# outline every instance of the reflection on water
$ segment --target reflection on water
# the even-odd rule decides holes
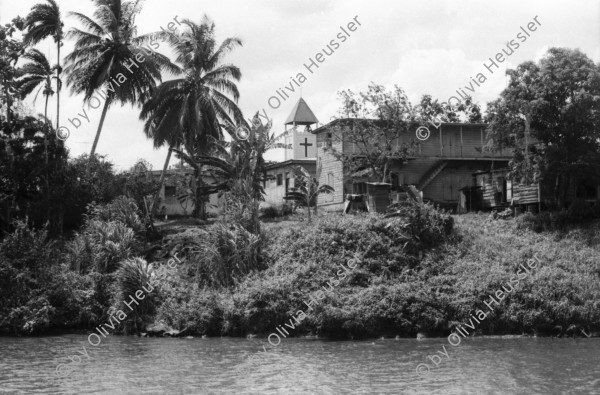
[[[459,346],[451,347],[446,339],[410,340],[381,340],[342,342],[286,338],[278,347],[270,347],[265,339],[165,339],[110,336],[96,347],[91,346],[83,334],[38,338],[0,338],[0,393],[57,394],[314,394],[396,394],[404,393],[477,394],[557,394],[565,393],[600,394],[600,339],[492,338],[464,339]],[[434,364],[426,358],[442,349],[443,344],[448,351],[449,361],[444,355],[442,362],[425,376],[418,376],[415,369],[419,363]],[[56,365],[70,363],[69,356],[73,358],[74,369],[67,377],[57,378]],[[267,344],[268,357],[248,362],[247,357],[262,349]],[[236,375],[235,368],[249,367],[249,374]],[[82,346],[86,347],[89,359],[84,356]],[[76,356],[81,356],[81,363],[77,363]]]

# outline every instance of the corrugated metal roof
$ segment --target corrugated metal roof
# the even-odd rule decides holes
[[[300,125],[309,125],[317,123],[318,121],[316,117],[303,98],[300,98],[292,110],[285,123],[285,125],[293,124]]]

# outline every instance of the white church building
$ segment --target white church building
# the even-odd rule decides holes
[[[285,154],[284,161],[271,163],[267,165],[267,180],[264,185],[265,195],[265,205],[280,206],[286,202],[284,199],[289,189],[294,187],[294,167],[299,166],[304,167],[312,176],[316,176],[316,159],[317,155],[316,142],[316,136],[312,132],[312,126],[318,124],[317,118],[304,100],[301,97],[292,110],[285,123],[285,130],[287,133],[284,138],[284,143],[290,148],[285,150]]]

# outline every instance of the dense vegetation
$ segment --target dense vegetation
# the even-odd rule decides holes
[[[452,217],[427,205],[405,204],[386,217],[378,215],[348,216],[324,215],[311,222],[287,221],[270,224],[259,236],[242,227],[219,221],[194,233],[192,229],[164,238],[159,249],[149,253],[135,205],[130,199],[119,198],[112,204],[92,207],[82,231],[62,247],[46,242],[44,233],[21,227],[0,245],[2,305],[0,327],[3,333],[31,334],[79,328],[91,328],[105,322],[124,299],[142,287],[140,278],[157,276],[158,285],[142,310],[116,329],[130,334],[159,321],[188,334],[216,336],[268,335],[302,309],[307,315],[292,335],[311,334],[328,337],[351,338],[383,336],[447,335],[455,325],[466,322],[477,309],[486,309],[484,302],[514,276],[519,266],[535,255],[542,261],[476,329],[481,334],[583,335],[600,331],[600,223],[593,222],[566,230],[541,231],[530,214],[506,221],[481,214]],[[307,304],[319,289],[328,289],[327,282],[352,257],[359,263],[310,313]],[[180,260],[173,269],[165,270],[167,258],[176,254]]]
[[[360,256],[360,265],[311,312],[294,333],[334,337],[414,336],[419,332],[429,335],[447,335],[455,325],[466,322],[477,309],[487,310],[484,302],[514,276],[521,263],[535,255],[543,262],[478,327],[479,334],[498,334],[583,335],[582,328],[587,335],[600,330],[600,252],[599,223],[593,222],[582,228],[538,233],[530,229],[531,216],[507,220],[497,220],[476,214],[456,217],[457,223],[453,231],[451,218],[428,207],[413,206],[402,210],[398,217],[384,218],[377,216],[348,217],[328,216],[320,218],[312,225],[283,223],[270,230],[265,254],[268,268],[245,278],[234,287],[227,289],[200,288],[186,292],[184,283],[179,283],[178,302],[169,297],[167,309],[160,309],[160,318],[177,327],[191,327],[196,333],[219,335],[269,334],[299,310],[308,310],[304,303],[334,275],[340,264],[355,256]]]

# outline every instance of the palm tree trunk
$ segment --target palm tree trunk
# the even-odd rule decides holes
[[[44,141],[45,159],[45,163],[48,164],[48,137],[47,139],[49,128],[47,114],[49,95],[49,94],[46,95],[45,106],[44,116],[45,122]]]
[[[106,115],[110,101],[110,97],[107,97],[104,106],[101,116],[101,117],[97,131],[93,144],[90,155],[90,157],[93,157],[95,153],[98,142]]]
[[[45,162],[46,167],[49,163],[48,152],[48,139],[49,127],[50,127],[47,116],[48,102],[49,98],[49,94],[46,94],[45,106],[44,119],[45,117],[44,132],[44,140]],[[49,176],[48,169],[46,169],[46,173],[44,178],[46,190],[46,219],[49,223],[50,219],[50,199]],[[49,228],[52,229],[52,226]]]
[[[61,88],[60,73],[60,52],[61,40],[59,39],[57,43],[57,66],[58,64],[57,73],[57,101],[56,128],[58,131],[60,123],[59,121],[60,107],[60,92]]]
[[[172,143],[169,147],[168,154],[165,161],[159,182],[158,190],[157,191],[154,196],[151,207],[149,211],[149,215],[151,216],[154,211],[155,205],[159,198],[160,192],[162,188],[170,160],[172,153],[173,145]]]

